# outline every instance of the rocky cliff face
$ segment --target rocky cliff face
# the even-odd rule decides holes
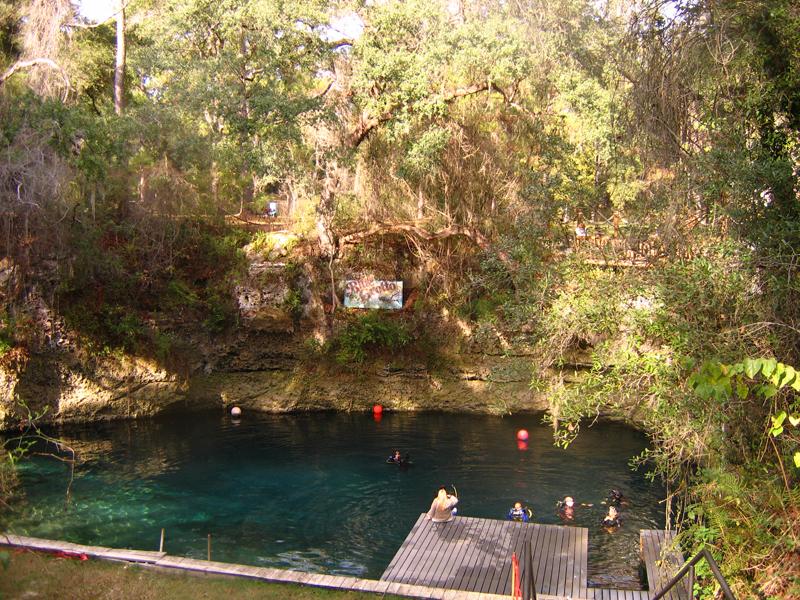
[[[0,371],[0,424],[5,428],[30,415],[43,414],[42,421],[71,421],[148,416],[167,411],[227,408],[235,405],[246,409],[276,412],[311,410],[367,410],[377,402],[389,410],[440,410],[469,411],[500,414],[522,410],[546,409],[546,402],[530,390],[530,356],[511,357],[468,354],[459,356],[458,365],[432,372],[423,365],[398,366],[374,361],[356,371],[332,369],[310,360],[295,334],[249,330],[223,346],[207,347],[188,376],[172,372],[152,360],[122,355],[114,355],[83,360],[73,353],[59,352],[35,355],[16,364],[6,364]]]
[[[278,412],[309,410],[367,410],[376,402],[391,410],[449,410],[495,413],[546,408],[546,401],[530,390],[532,357],[527,351],[471,338],[471,332],[464,332],[460,350],[453,351],[440,363],[448,366],[431,369],[407,356],[395,360],[377,358],[354,369],[337,366],[308,350],[307,341],[325,335],[326,324],[322,298],[315,290],[313,272],[282,263],[284,252],[272,250],[267,257],[251,252],[249,273],[234,289],[239,312],[239,325],[234,331],[214,336],[184,323],[178,333],[184,343],[180,369],[168,367],[156,360],[117,353],[94,356],[82,350],[40,296],[32,295],[41,330],[49,332],[38,350],[12,351],[0,363],[0,428],[7,428],[22,420],[41,414],[41,421],[87,420],[147,416],[167,411],[225,408],[236,405],[245,409]]]

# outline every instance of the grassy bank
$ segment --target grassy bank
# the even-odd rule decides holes
[[[0,566],[0,600],[28,599],[33,598],[70,600],[97,599],[109,600],[134,598],[138,600],[182,598],[213,600],[248,599],[252,598],[298,600],[322,599],[327,600],[355,600],[376,598],[375,594],[326,590],[298,585],[275,584],[240,578],[210,576],[142,567],[137,565],[96,560],[83,561],[27,551],[11,551],[7,567]]]

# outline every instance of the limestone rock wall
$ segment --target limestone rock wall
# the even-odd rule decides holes
[[[100,357],[85,361],[70,353],[56,352],[29,356],[26,360],[0,366],[0,428],[7,428],[32,417],[38,417],[41,422],[57,421],[83,421],[114,418],[129,418],[157,414],[184,398],[188,390],[188,380],[161,367],[152,361],[123,355]]]
[[[546,400],[530,390],[532,355],[518,352],[496,331],[472,331],[464,323],[455,328],[460,344],[447,344],[447,353],[434,369],[416,363],[413,356],[382,358],[351,368],[339,366],[308,349],[309,340],[323,340],[330,333],[324,307],[324,294],[329,294],[329,283],[315,284],[320,278],[308,264],[288,267],[283,244],[266,253],[248,250],[249,270],[232,291],[239,310],[239,326],[226,334],[211,335],[198,324],[171,322],[169,315],[162,315],[158,327],[173,327],[172,333],[183,342],[174,368],[155,360],[121,353],[97,355],[86,351],[49,306],[46,294],[29,294],[29,303],[43,336],[35,348],[16,349],[0,359],[0,430],[36,415],[42,421],[67,421],[141,417],[176,410],[187,411],[236,405],[247,409],[277,412],[312,410],[366,410],[378,402],[390,410],[450,410],[501,414],[521,410],[546,409]]]

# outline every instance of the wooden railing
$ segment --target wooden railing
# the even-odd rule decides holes
[[[666,584],[664,588],[652,596],[651,600],[659,600],[667,595],[674,587],[680,583],[684,576],[689,575],[689,598],[694,598],[693,590],[694,584],[694,567],[700,560],[705,559],[727,600],[736,600],[727,582],[721,572],[718,565],[713,557],[707,549],[704,548],[693,557],[693,558],[686,562],[674,577]]]

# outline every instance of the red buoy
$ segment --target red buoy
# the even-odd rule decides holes
[[[517,442],[518,448],[518,450],[522,451],[526,451],[528,449],[528,445],[527,441],[518,440]]]
[[[383,406],[379,404],[375,404],[373,407],[373,414],[378,415],[382,414],[383,410]]]
[[[517,439],[521,441],[527,441],[529,437],[529,435],[528,431],[524,429],[520,429],[517,433]]]

